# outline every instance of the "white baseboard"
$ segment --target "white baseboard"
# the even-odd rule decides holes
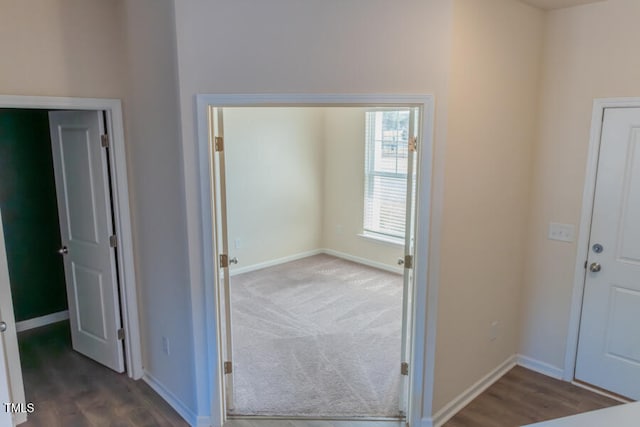
[[[398,274],[402,274],[404,270],[403,268],[395,267],[382,263],[355,256],[341,252],[330,249],[322,249],[321,252],[328,255],[354,262],[360,264],[376,268],[382,270]]]
[[[19,424],[25,423],[28,419],[28,415],[25,413],[18,413],[13,415],[13,425],[16,426],[21,425]]]
[[[16,322],[16,331],[21,332],[55,323],[69,319],[69,311],[65,310],[47,315],[18,322]]]
[[[213,425],[211,419],[211,417],[206,416],[198,416],[197,419],[196,423],[196,427],[210,427]]]
[[[310,256],[317,255],[323,253],[323,249],[317,249],[308,251],[284,257],[251,265],[244,267],[230,269],[230,277],[240,274],[260,270],[266,268],[275,266],[289,262],[294,261],[305,258]]]
[[[519,354],[517,356],[517,365],[521,366],[528,369],[539,373],[556,379],[563,380],[564,371],[563,369],[541,361]]]
[[[316,255],[323,254],[329,255],[367,266],[398,274],[402,274],[404,269],[391,266],[381,263],[330,249],[317,249],[296,254],[239,268],[235,268],[230,271],[230,277],[237,275],[283,264]]]
[[[422,427],[439,427],[443,425],[462,409],[503,376],[516,365],[517,356],[513,355],[506,360],[500,365],[484,377],[470,387],[442,408],[431,418],[423,418],[422,423]]]
[[[142,380],[146,383],[163,399],[186,421],[193,427],[204,427],[209,425],[208,423],[209,419],[204,417],[199,417],[178,398],[170,391],[149,373],[145,371]],[[206,423],[202,424],[200,423],[206,421]]]

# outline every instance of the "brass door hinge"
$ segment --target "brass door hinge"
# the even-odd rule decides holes
[[[221,254],[219,257],[220,268],[225,268],[229,266],[229,258],[227,254]]]
[[[409,372],[409,364],[405,362],[402,362],[401,365],[401,375],[408,376]]]
[[[413,256],[411,255],[405,255],[404,262],[404,267],[408,269],[409,269],[413,268]]]
[[[109,241],[110,247],[115,248],[117,247],[117,237],[116,235],[112,235],[109,237]]]
[[[414,137],[409,138],[408,147],[409,151],[414,152],[418,151],[417,150],[417,137],[413,136]]]
[[[226,362],[224,362],[224,373],[227,374],[231,374],[232,372],[232,362],[228,361]]]
[[[125,336],[124,330],[125,329],[121,328],[117,330],[117,336],[118,340],[124,340]]]
[[[222,137],[214,137],[214,148],[216,152],[220,152],[224,150],[224,138]]]
[[[102,134],[101,137],[101,146],[104,148],[108,148],[110,145],[109,138],[108,134]]]

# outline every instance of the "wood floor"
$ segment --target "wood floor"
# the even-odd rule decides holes
[[[515,427],[604,408],[619,404],[618,402],[567,383],[553,379],[520,367],[515,367],[443,426],[446,427]],[[228,422],[224,427],[371,427],[404,426],[404,423],[347,422],[324,422],[244,420],[236,420]]]
[[[515,427],[562,417],[613,406],[620,403],[613,400],[575,386],[569,383],[553,379],[520,367],[515,367],[486,391],[482,394],[444,425],[444,427]]]
[[[35,403],[35,410],[23,427],[185,427],[189,425],[142,381],[133,381],[71,351],[68,322],[57,324],[20,334],[19,341],[27,401]],[[612,406],[617,402],[561,381],[555,380],[517,366],[443,426],[446,427],[514,427]],[[235,420],[227,423],[224,427],[363,427],[383,427],[401,425],[397,423],[295,421]]]
[[[19,344],[27,402],[34,402],[35,412],[29,415],[28,421],[20,426],[29,427],[181,427],[189,425],[151,389],[142,381],[133,381],[123,374],[116,373],[71,350],[68,321],[55,324],[19,334]]]

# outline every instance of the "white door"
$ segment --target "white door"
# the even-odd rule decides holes
[[[107,154],[101,143],[104,127],[102,112],[94,111],[49,112],[51,137],[62,243],[61,253],[63,257],[67,290],[73,349],[118,372],[124,372],[123,346],[117,335],[121,325],[115,254],[110,242],[110,237],[113,233]]]
[[[12,415],[5,410],[4,403],[25,403],[25,399],[21,365],[20,361],[11,293],[2,219],[0,211],[0,427],[8,427],[26,420],[26,414],[16,413],[12,422]]]
[[[411,336],[412,326],[410,322],[412,302],[414,267],[414,256],[415,206],[417,159],[416,155],[419,138],[419,129],[417,123],[419,108],[412,108],[409,114],[409,129],[406,200],[405,233],[403,288],[402,311],[401,368],[402,377],[400,395],[400,410],[402,414],[408,415],[409,411],[408,405],[409,401],[409,375],[411,348]]]
[[[225,155],[223,149],[224,133],[222,108],[209,108],[209,118],[212,140],[210,141],[211,169],[215,171],[214,182],[215,203],[217,207],[214,222],[217,233],[216,238],[216,244],[219,248],[220,257],[215,262],[217,269],[216,279],[221,293],[218,297],[223,303],[220,310],[224,316],[219,319],[223,325],[225,333],[225,338],[222,344],[224,357],[223,366],[225,390],[225,405],[226,413],[234,408],[234,382],[232,362],[233,358],[232,325],[229,267],[230,260],[228,255],[227,212]]]
[[[605,111],[597,175],[585,285],[575,378],[632,399],[640,399],[640,108],[610,108]]]

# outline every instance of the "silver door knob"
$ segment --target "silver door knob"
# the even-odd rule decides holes
[[[599,263],[595,262],[591,264],[590,263],[589,270],[592,272],[596,273],[601,271],[601,266]]]
[[[5,332],[7,329],[7,325],[4,321],[0,321],[0,332]]]
[[[65,246],[64,246],[58,250],[58,253],[62,255],[64,255],[68,254],[68,248]]]
[[[238,264],[238,260],[237,257],[234,257],[230,259],[229,262],[231,264]]]

